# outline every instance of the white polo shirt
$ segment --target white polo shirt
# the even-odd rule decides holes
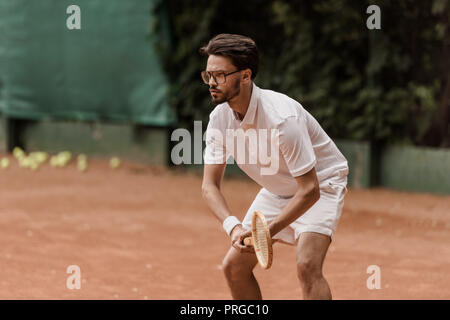
[[[272,193],[280,196],[287,197],[294,195],[298,188],[295,178],[306,173],[315,167],[320,186],[333,177],[345,177],[348,173],[347,161],[340,151],[319,124],[301,104],[286,95],[271,90],[261,89],[254,84],[248,109],[244,118],[240,120],[227,102],[217,105],[211,113],[206,133],[206,146],[204,154],[204,164],[224,164],[231,155],[238,165],[250,178]]]

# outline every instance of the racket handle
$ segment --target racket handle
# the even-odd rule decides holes
[[[253,246],[253,244],[252,237],[248,237],[246,238],[245,238],[243,242],[245,246]]]

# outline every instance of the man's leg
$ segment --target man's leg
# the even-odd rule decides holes
[[[306,232],[301,234],[300,234],[297,246],[297,269],[298,277],[300,281],[303,294],[303,298],[308,300],[313,299],[320,299],[324,300],[332,298],[331,292],[329,286],[322,273],[323,262],[327,252],[331,240],[329,236],[313,232]]]
[[[233,299],[248,300],[260,300],[262,298],[259,286],[253,273],[254,268],[257,263],[257,259],[255,253],[241,253],[232,246],[223,260],[223,270]]]

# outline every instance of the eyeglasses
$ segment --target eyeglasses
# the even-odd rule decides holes
[[[236,70],[236,71],[228,73],[226,73],[222,71],[203,71],[201,72],[201,76],[205,84],[209,84],[210,78],[212,77],[215,83],[220,84],[222,84],[226,82],[226,76],[227,76],[243,70]]]

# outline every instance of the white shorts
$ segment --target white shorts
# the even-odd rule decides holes
[[[307,211],[295,221],[275,235],[272,239],[277,239],[288,244],[294,245],[298,239],[299,235],[304,232],[314,232],[328,235],[332,239],[342,212],[344,201],[344,197],[347,192],[347,177],[334,177],[325,181],[320,184],[320,199]],[[245,229],[251,230],[252,216],[254,211],[259,211],[265,215],[268,224],[274,219],[290,201],[291,197],[283,197],[273,194],[263,187],[257,195],[245,216],[242,224]]]

